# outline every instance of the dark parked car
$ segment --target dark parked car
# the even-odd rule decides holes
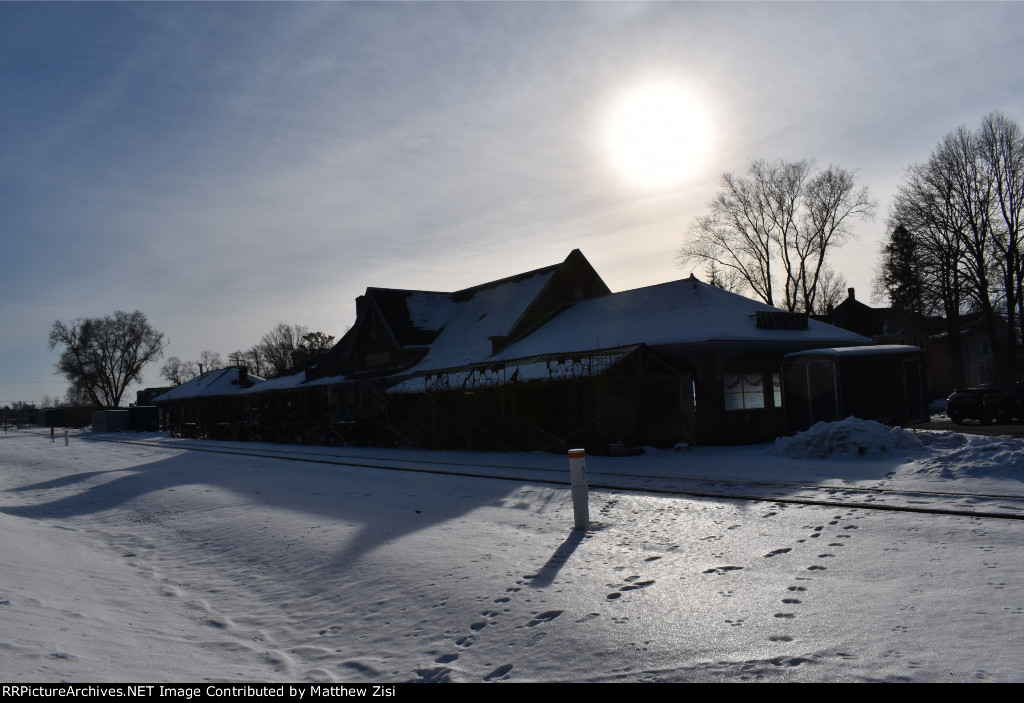
[[[1005,423],[1017,419],[1024,419],[1024,382],[1018,382],[1013,389],[1009,391],[997,386],[982,386],[954,391],[947,399],[947,414],[956,424],[962,424],[965,419],[977,420],[982,424],[993,422]]]

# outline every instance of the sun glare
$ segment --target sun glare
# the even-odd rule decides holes
[[[635,185],[653,188],[666,187],[683,181],[692,173],[705,154],[708,137],[708,126],[704,110],[694,97],[679,87],[668,83],[660,83],[646,86],[625,95],[614,109],[608,124],[607,138],[615,168]]]

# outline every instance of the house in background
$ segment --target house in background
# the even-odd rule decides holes
[[[990,338],[979,315],[965,316],[961,320],[962,327],[959,337],[960,356],[963,363],[963,388],[1000,383],[1000,374],[990,342]],[[953,371],[954,365],[950,334],[944,330],[929,337],[926,352],[930,377],[930,387],[935,398],[945,398],[957,388]],[[1000,344],[1005,338],[1005,329],[1000,329]]]
[[[954,362],[945,320],[940,317],[926,316],[894,308],[873,308],[855,299],[855,289],[848,288],[848,298],[818,319],[872,339],[875,343],[885,345],[909,345],[918,347],[925,352],[928,381],[928,393],[931,398],[945,398],[955,390],[953,367]],[[964,316],[961,320],[962,329],[959,341],[960,353],[963,362],[964,388],[998,382],[999,376],[987,335],[978,316]]]
[[[828,311],[826,315],[818,318],[828,323],[870,338],[878,344],[903,345],[916,346],[922,349],[926,347],[928,338],[942,331],[943,320],[893,308],[875,308],[855,299],[855,288],[849,288],[847,298]]]
[[[174,388],[173,386],[167,386],[163,387],[148,387],[137,391],[135,405],[140,406],[152,405],[153,399],[168,392]]]

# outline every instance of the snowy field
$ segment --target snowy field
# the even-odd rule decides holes
[[[848,420],[774,445],[650,452],[637,458],[587,458],[590,484],[636,488],[591,488],[591,530],[575,533],[568,486],[568,461],[556,455],[282,447],[174,440],[154,435],[72,435],[69,447],[27,429],[0,435],[0,678],[6,682],[344,681],[353,683],[423,681],[1024,681],[1024,521],[880,509],[902,507],[1024,516],[1024,441],[936,432],[916,434]],[[324,463],[191,450],[189,446],[303,453]],[[515,480],[367,468],[356,464],[400,464],[434,471],[505,475]],[[757,501],[648,491],[727,493],[762,498]]]

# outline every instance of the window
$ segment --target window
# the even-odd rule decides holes
[[[725,410],[739,410],[760,409],[765,407],[764,378],[761,373],[745,373],[741,374],[724,374],[723,378],[725,395]],[[780,389],[774,381],[777,375],[773,375],[773,395],[780,393]]]

